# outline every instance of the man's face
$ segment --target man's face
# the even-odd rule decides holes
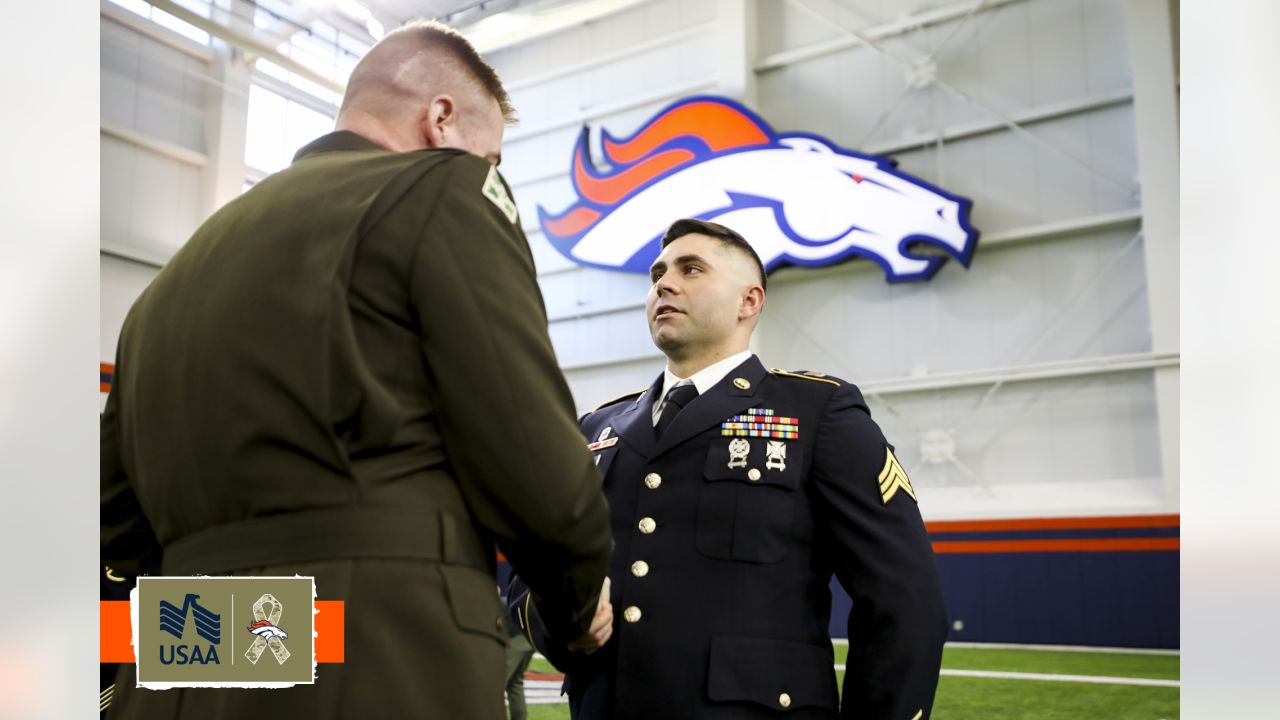
[[[652,284],[646,299],[646,310],[651,336],[655,345],[669,355],[673,352],[685,354],[724,345],[738,330],[744,290],[756,281],[745,268],[749,260],[717,239],[701,234],[689,234],[676,239],[665,248],[651,267]]]

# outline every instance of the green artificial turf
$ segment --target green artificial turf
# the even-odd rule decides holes
[[[528,720],[567,720],[570,718],[569,709],[567,704],[562,704],[558,705],[528,705]]]
[[[944,649],[943,668],[1057,674],[1178,680],[1181,660],[1178,656],[1162,655],[1048,651],[1035,650],[951,648]]]
[[[940,681],[932,717],[938,720],[1077,720],[1081,718],[1104,718],[1108,720],[1175,720],[1179,715],[1179,688],[1033,680],[943,676]],[[944,653],[943,669],[1100,676],[1157,679],[1178,679],[1180,657],[1165,655],[1077,652],[992,648],[947,648]],[[570,714],[566,705],[529,705],[529,720],[568,720]],[[535,657],[530,670],[555,672],[547,661]],[[844,664],[847,648],[843,645],[835,645],[836,662]],[[838,679],[843,680],[843,672],[837,672]]]
[[[944,649],[943,668],[950,669],[985,670],[1013,672],[1143,678],[1175,680],[1179,678],[1180,658],[1175,655],[1162,655],[1118,653],[1104,653],[1024,649],[951,647]],[[848,646],[838,643],[835,647],[836,664],[845,664]]]
[[[1173,688],[956,677],[940,678],[932,719],[937,720],[1078,720],[1086,719],[1127,720],[1176,720],[1179,712],[1179,689]]]

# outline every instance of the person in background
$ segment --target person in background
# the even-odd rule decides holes
[[[524,689],[524,675],[529,666],[534,654],[534,649],[527,635],[512,616],[508,615],[506,620],[509,637],[506,650],[506,696],[510,720],[527,720],[527,711]]]

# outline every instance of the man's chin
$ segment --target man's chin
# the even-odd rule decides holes
[[[651,334],[652,341],[657,348],[666,354],[679,350],[685,343],[668,328],[660,328]]]

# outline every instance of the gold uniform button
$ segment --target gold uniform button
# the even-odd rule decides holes
[[[662,484],[662,479],[660,475],[656,473],[650,473],[645,476],[644,481],[647,488],[652,489],[656,489]]]
[[[626,622],[634,624],[640,620],[642,616],[641,610],[635,606],[629,606],[624,611],[623,615]]]
[[[638,577],[643,577],[647,575],[649,571],[649,567],[648,563],[642,560],[638,560],[632,564],[631,569],[633,576]]]
[[[639,531],[643,534],[650,534],[654,532],[656,528],[656,521],[648,516],[640,520],[638,524]]]
[[[500,631],[505,630],[505,623],[503,617],[499,616],[496,620],[496,628]]]
[[[751,468],[748,472],[747,476],[749,480],[753,481],[759,481],[761,477],[760,471],[756,468]]]
[[[751,388],[751,383],[747,380],[741,377],[733,379],[733,384],[739,389],[745,390]]]
[[[784,692],[779,695],[778,701],[779,705],[783,708],[789,708],[791,704],[792,700],[789,694]]]

